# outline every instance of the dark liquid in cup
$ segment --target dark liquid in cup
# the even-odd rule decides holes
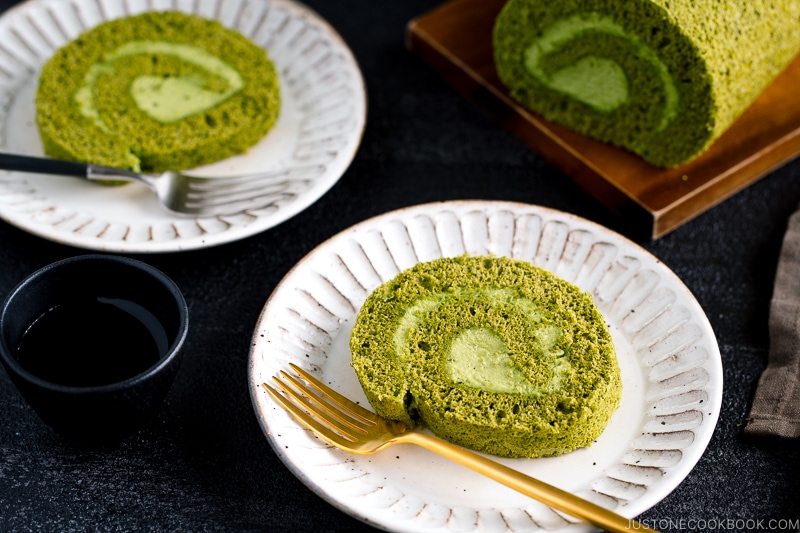
[[[99,298],[88,299],[57,305],[44,313],[31,324],[24,334],[17,350],[18,361],[26,370],[43,379],[55,383],[72,386],[95,386],[116,383],[140,374],[155,364],[167,352],[168,340],[163,327],[152,313],[134,302],[121,299]]]

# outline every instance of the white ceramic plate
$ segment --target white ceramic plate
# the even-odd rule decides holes
[[[333,505],[372,525],[392,531],[425,532],[465,531],[514,532],[557,529],[581,531],[591,528],[569,522],[548,508],[464,468],[412,445],[395,446],[377,455],[363,456],[344,453],[315,439],[270,399],[261,385],[291,362],[306,368],[350,398],[367,402],[350,364],[348,339],[356,314],[369,292],[412,265],[444,256],[496,254],[531,261],[590,292],[610,326],[622,372],[623,396],[620,408],[594,446],[552,459],[500,459],[504,463],[633,518],[661,500],[685,478],[705,450],[716,424],[722,399],[722,367],[715,336],[701,307],[679,279],[647,251],[613,232],[583,219],[553,210],[519,203],[466,201],[421,205],[382,215],[342,232],[314,250],[287,275],[268,299],[255,329],[250,357],[250,388],[255,411],[273,449],[295,475]]]
[[[176,10],[218,20],[242,33],[267,50],[278,70],[281,83],[282,104],[279,119],[271,131],[248,153],[196,169],[197,174],[225,176],[279,168],[301,166],[311,168],[278,192],[269,207],[232,217],[194,218],[175,217],[161,210],[153,194],[137,182],[115,189],[70,178],[0,171],[0,218],[26,231],[54,241],[87,249],[136,253],[169,252],[212,246],[244,238],[275,226],[311,205],[337,182],[351,162],[360,143],[366,119],[366,96],[362,75],[349,48],[333,28],[306,7],[288,0],[29,0],[5,12],[0,21],[0,151],[37,155],[44,155],[35,121],[34,95],[41,65],[58,49],[81,32],[107,20],[150,10]]]

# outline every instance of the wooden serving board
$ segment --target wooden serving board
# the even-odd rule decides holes
[[[689,163],[672,169],[656,168],[631,153],[588,138],[531,113],[512,100],[497,76],[492,52],[492,30],[495,18],[507,0],[452,0],[410,21],[407,27],[407,48],[435,69],[455,88],[515,135],[558,167],[601,202],[626,219],[632,235],[640,238],[657,239],[727,198],[793,158],[800,153],[800,56],[795,60],[703,155]]]

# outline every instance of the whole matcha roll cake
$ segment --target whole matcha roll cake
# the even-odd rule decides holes
[[[536,457],[560,455],[591,444],[601,434],[620,402],[622,385],[613,343],[603,318],[589,295],[571,284],[527,262],[501,257],[464,256],[420,263],[372,291],[359,312],[350,339],[353,366],[367,398],[378,414],[413,426],[421,424],[448,441],[483,452],[506,457]]]
[[[58,50],[43,66],[35,99],[38,126],[46,154],[52,157],[149,172],[190,168],[220,160],[246,151],[266,134],[276,122],[280,107],[280,89],[275,67],[265,51],[239,33],[211,20],[178,12],[148,12],[143,14],[111,20],[85,32]]]
[[[630,150],[657,167],[671,167],[693,160],[726,130],[800,51],[800,2],[793,0],[567,0],[555,2],[543,0],[508,0],[496,20],[493,34],[494,55],[499,78],[508,88],[512,97],[530,110],[588,136]]]

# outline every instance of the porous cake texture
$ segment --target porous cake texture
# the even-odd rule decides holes
[[[718,139],[800,51],[800,3],[795,0],[728,0],[718,1],[674,0],[508,0],[496,20],[493,39],[495,60],[499,78],[508,88],[512,97],[534,112],[588,136],[630,150],[657,167],[672,167],[693,160]]]
[[[36,95],[37,122],[45,151],[51,157],[150,172],[191,168],[245,152],[268,132],[276,122],[280,108],[280,90],[277,72],[266,52],[241,34],[215,21],[184,13],[167,11],[146,13],[109,21],[85,32],[58,50],[43,66]]]
[[[439,436],[462,446],[505,457],[535,457],[560,455],[591,444],[601,434],[620,402],[622,382],[611,336],[590,295],[554,275],[527,262],[501,257],[462,256],[419,263],[373,291],[360,309],[350,339],[353,367],[369,401],[378,414],[414,426],[421,423]]]

